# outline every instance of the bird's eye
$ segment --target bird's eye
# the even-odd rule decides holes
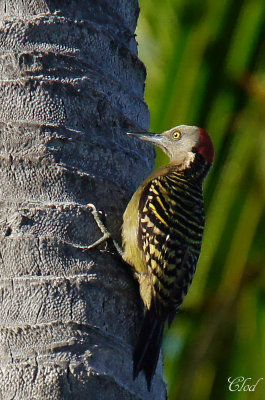
[[[174,131],[172,134],[172,138],[175,140],[180,139],[181,135],[182,134],[178,131]]]

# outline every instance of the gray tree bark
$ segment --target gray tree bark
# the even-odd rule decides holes
[[[85,253],[83,249],[101,236],[87,205],[93,203],[106,213],[108,226],[117,237],[123,211],[133,191],[153,167],[153,151],[144,143],[136,143],[124,133],[129,130],[147,129],[149,122],[148,110],[143,100],[145,70],[138,58],[134,33],[138,12],[138,0],[65,0],[0,0],[0,136],[1,190],[0,241],[0,400],[43,399],[47,400],[70,399],[164,399],[165,391],[161,369],[155,377],[151,393],[147,392],[144,376],[132,381],[132,349],[140,319],[139,295],[132,279],[124,267],[110,253],[97,248]]]

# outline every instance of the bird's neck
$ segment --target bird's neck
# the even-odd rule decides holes
[[[206,176],[210,168],[210,164],[206,162],[205,158],[199,153],[197,152],[193,152],[195,153],[191,153],[190,157],[187,159],[181,164],[177,164],[173,162],[171,162],[168,166],[170,170],[182,172],[183,176],[187,179],[199,182],[202,182]]]

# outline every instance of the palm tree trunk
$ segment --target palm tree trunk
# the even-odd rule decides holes
[[[110,2],[102,0],[57,1],[53,0],[5,0],[0,3],[0,42],[1,46],[0,93],[1,176],[0,265],[0,399],[43,399],[47,400],[70,399],[164,399],[165,390],[160,371],[155,378],[152,391],[148,393],[143,376],[133,383],[132,376],[132,349],[139,323],[139,296],[132,279],[124,267],[108,252],[95,248],[88,252],[83,249],[101,236],[87,203],[94,203],[98,209],[104,210],[109,228],[118,237],[122,213],[133,191],[153,167],[153,153],[146,144],[136,144],[124,135],[127,130],[148,129],[149,115],[143,97],[145,69],[137,57],[134,31],[138,14],[138,0],[114,0]]]

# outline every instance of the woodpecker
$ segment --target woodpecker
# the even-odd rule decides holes
[[[193,278],[200,253],[205,222],[202,189],[202,184],[212,164],[214,156],[214,150],[212,142],[206,131],[195,126],[180,125],[161,134],[146,132],[127,134],[140,139],[150,142],[162,148],[169,158],[170,162],[154,171],[140,186],[134,194],[123,215],[122,238],[123,245],[122,254],[123,259],[132,267],[139,284],[139,289],[145,308],[144,318],[133,353],[134,370],[133,374],[134,380],[142,369],[145,373],[148,389],[150,391],[152,379],[156,369],[161,345],[164,326],[167,321],[170,326],[188,290]]]

